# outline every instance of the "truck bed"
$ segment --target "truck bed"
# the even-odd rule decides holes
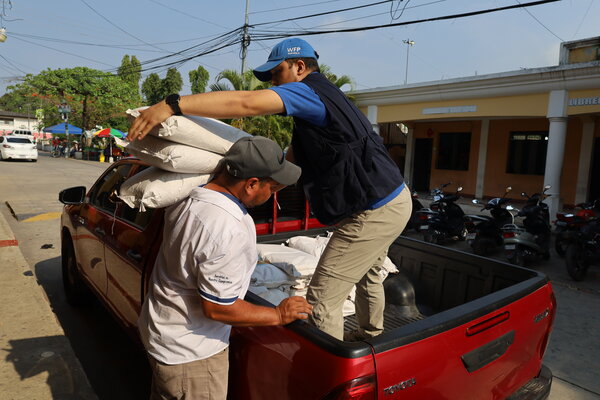
[[[376,398],[429,399],[455,398],[479,400],[486,399],[504,399],[516,393],[529,392],[528,383],[544,378],[543,393],[549,392],[548,373],[544,374],[541,361],[550,333],[555,307],[555,301],[547,277],[539,272],[400,236],[390,247],[388,255],[401,272],[389,275],[384,283],[386,298],[384,332],[379,336],[359,342],[346,342],[335,339],[303,321],[297,321],[285,327],[269,328],[241,328],[232,334],[232,350],[245,349],[236,359],[232,377],[243,377],[275,388],[269,395],[287,394],[281,398],[325,398],[331,387],[342,386],[358,376],[365,385],[373,384],[377,393]],[[260,242],[281,243],[286,239],[286,234],[260,238]],[[271,305],[249,291],[246,300],[264,305]],[[234,394],[250,398],[270,398],[246,392],[241,388]],[[349,330],[356,328],[355,316],[346,317],[345,328]],[[294,370],[301,370],[301,379],[289,374],[290,359]],[[269,365],[268,372],[255,367],[257,360]],[[545,398],[537,395],[531,399]]]

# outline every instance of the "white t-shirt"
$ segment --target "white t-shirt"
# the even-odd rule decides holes
[[[204,359],[218,353],[228,346],[231,326],[205,317],[200,298],[222,305],[230,305],[246,294],[252,273],[257,263],[256,236],[254,222],[242,204],[232,196],[204,188],[195,188],[188,198],[166,209],[162,244],[153,271],[148,295],[143,305],[138,323],[141,339],[150,355],[162,363],[173,365]]]

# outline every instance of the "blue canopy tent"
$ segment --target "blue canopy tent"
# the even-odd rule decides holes
[[[42,132],[57,134],[64,134],[66,133],[65,128],[65,123],[61,123],[56,125],[44,128]],[[66,124],[68,125],[68,134],[81,135],[84,131],[80,128],[70,124]]]

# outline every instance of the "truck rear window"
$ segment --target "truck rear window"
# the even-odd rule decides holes
[[[7,138],[7,142],[12,143],[19,143],[32,144],[32,142],[27,138]]]

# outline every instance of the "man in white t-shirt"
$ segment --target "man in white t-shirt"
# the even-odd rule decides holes
[[[306,319],[312,308],[303,297],[289,297],[274,308],[259,306],[243,301],[257,260],[255,224],[245,208],[261,205],[274,193],[287,185],[294,184],[300,176],[300,168],[286,160],[280,147],[269,139],[257,136],[240,139],[228,151],[214,179],[203,187],[195,188],[188,198],[166,209],[163,240],[153,271],[148,295],[143,305],[138,323],[141,337],[148,354],[153,373],[151,399],[225,399],[227,392],[228,364],[228,348],[231,326],[270,326],[287,324],[297,319]]]

